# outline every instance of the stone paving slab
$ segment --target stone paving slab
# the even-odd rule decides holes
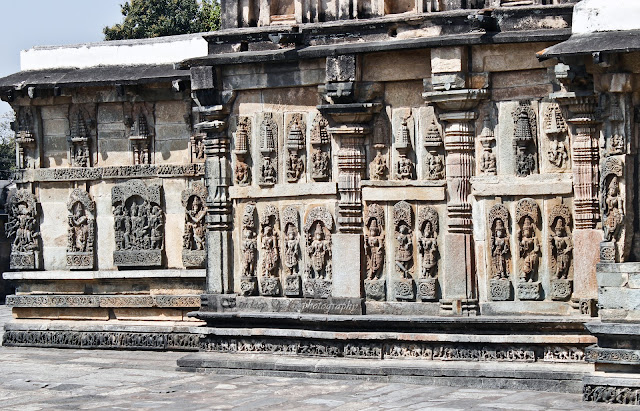
[[[36,410],[85,409],[199,410],[212,409],[253,410],[355,410],[359,411],[400,409],[405,410],[580,410],[631,409],[624,406],[607,406],[581,402],[581,395],[559,393],[488,389],[466,389],[405,383],[389,383],[350,379],[343,380],[275,377],[251,375],[231,375],[177,371],[176,362],[184,353],[174,352],[106,351],[0,347],[0,410]],[[9,320],[8,308],[1,306],[0,320]]]

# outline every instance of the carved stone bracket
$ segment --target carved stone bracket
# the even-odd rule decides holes
[[[10,265],[10,269],[15,270],[32,270],[40,268],[40,252],[41,250],[39,225],[37,220],[38,212],[36,200],[33,194],[29,191],[25,189],[18,189],[10,194],[6,208],[8,212],[8,221],[5,225],[5,231],[7,238],[12,240],[11,246]]]
[[[128,182],[116,185],[112,189],[112,204],[114,208],[115,237],[116,249],[113,254],[114,264],[119,267],[157,267],[162,265],[162,256],[164,248],[164,213],[162,209],[162,187],[154,184],[148,186],[136,179]]]
[[[206,264],[206,201],[207,193],[205,185],[198,182],[182,192],[181,200],[182,204],[185,209],[185,230],[183,236],[183,240],[182,261],[184,266],[188,268],[203,268]]]
[[[71,270],[91,270],[95,268],[95,238],[96,212],[95,203],[85,190],[78,188],[73,190],[67,203],[68,215],[68,228],[67,253],[66,257],[67,263],[67,267]]]

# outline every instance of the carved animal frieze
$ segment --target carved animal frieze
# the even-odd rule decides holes
[[[67,203],[68,215],[67,258],[67,267],[72,270],[82,269],[93,270],[95,265],[94,258],[95,254],[94,250],[95,238],[95,203],[85,190],[78,188],[73,190]]]

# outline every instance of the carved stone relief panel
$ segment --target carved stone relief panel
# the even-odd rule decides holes
[[[260,220],[261,242],[261,295],[276,296],[280,294],[281,285],[279,276],[280,266],[280,235],[279,231],[280,227],[279,214],[277,209],[272,205],[267,205],[262,213]]]
[[[198,132],[200,133],[193,133],[190,140],[191,148],[191,159],[192,163],[200,163],[205,161],[205,141],[206,133]]]
[[[623,175],[623,165],[621,161],[614,157],[608,157],[604,162],[602,168],[602,175],[600,185],[600,204],[602,216],[602,223],[604,234],[604,239],[601,245],[601,249],[600,253],[601,261],[615,262],[619,260],[620,253],[617,249],[617,242],[623,234],[625,217],[623,196],[620,187],[620,181]]]
[[[607,134],[605,155],[617,155],[624,154],[626,150],[624,115],[618,98],[614,93],[607,96],[609,100],[607,118],[608,133]]]
[[[134,103],[124,109],[130,113],[125,116],[125,124],[127,127],[127,135],[130,142],[130,147],[133,165],[148,164],[153,164],[153,158],[152,158],[154,147],[155,123],[153,105],[149,103]]]
[[[331,296],[332,284],[332,239],[331,235],[334,225],[333,217],[326,207],[318,206],[310,210],[306,216],[304,228],[305,242],[307,257],[307,264],[305,272],[305,278],[303,286],[304,297],[327,298]]]
[[[424,161],[424,179],[429,180],[443,180],[445,177],[445,166],[442,134],[438,126],[433,118],[424,135],[425,158]]]
[[[570,208],[565,205],[555,205],[549,216],[549,222],[550,236],[549,240],[550,250],[550,269],[552,274],[551,285],[551,297],[555,300],[566,300],[571,297],[572,291],[572,268],[573,245],[571,229],[572,217]]]
[[[15,141],[17,149],[17,167],[21,169],[35,168],[35,163],[34,159],[37,157],[36,148],[36,112],[35,108],[28,106],[18,107],[15,122],[13,126],[15,133]]]
[[[331,140],[328,131],[329,122],[321,114],[317,114],[314,121],[310,138],[311,147],[310,164],[311,178],[315,181],[328,181],[331,177]]]
[[[436,300],[438,297],[438,262],[440,258],[440,253],[438,244],[439,224],[439,219],[438,214],[435,208],[431,206],[420,206],[418,209],[417,223],[418,233],[418,249],[420,256],[420,275],[417,281],[417,296],[422,300]]]
[[[401,301],[407,301],[415,299],[415,286],[413,278],[414,262],[413,213],[411,205],[404,200],[394,205],[393,212],[393,217],[395,240],[395,264],[396,270],[399,276],[396,280],[395,287],[395,298]]]
[[[250,144],[252,133],[252,125],[251,118],[242,116],[237,118],[237,127],[235,133],[235,144],[234,153],[236,157],[234,172],[234,180],[236,185],[245,186],[251,184],[251,169],[249,165],[250,157]]]
[[[272,186],[278,182],[278,161],[277,157],[278,149],[278,125],[273,117],[273,113],[263,113],[263,119],[260,126],[260,144],[261,162],[259,172],[259,184],[262,186]]]
[[[72,192],[67,204],[68,218],[67,257],[66,255],[67,267],[71,270],[91,270],[95,268],[95,222],[96,214],[95,203],[86,191],[77,187]]]
[[[206,216],[207,212],[206,207],[207,190],[203,183],[196,182],[189,188],[183,191],[181,197],[182,204],[185,209],[185,229],[183,237],[182,263],[187,268],[204,268],[206,263]]]
[[[95,115],[95,106],[85,106],[73,105],[69,111],[69,135],[67,139],[69,146],[69,164],[73,167],[91,167],[93,163],[92,149],[95,145],[95,134],[96,128]]]
[[[480,163],[480,173],[487,175],[497,175],[497,160],[495,152],[494,153],[496,142],[495,135],[490,115],[488,113],[484,119],[482,132],[479,137],[479,140],[483,148],[482,154],[479,159]]]
[[[283,259],[285,275],[284,295],[291,297],[298,297],[301,293],[301,283],[300,270],[301,258],[300,235],[298,210],[295,207],[289,206],[284,209],[282,216],[282,220],[281,224],[284,237],[283,244]]]
[[[241,257],[242,263],[241,282],[240,286],[242,294],[246,296],[254,295],[257,290],[257,281],[256,268],[258,256],[257,231],[256,225],[257,213],[255,204],[251,203],[246,205],[245,204],[242,220]]]
[[[557,170],[564,170],[570,168],[569,155],[570,149],[568,141],[568,127],[558,103],[550,103],[544,108],[543,129],[544,133],[547,137],[547,148],[546,152],[549,163]]]
[[[385,111],[383,110],[380,115],[376,118],[373,129],[372,138],[373,147],[375,151],[375,157],[373,152],[370,152],[370,157],[373,158],[369,166],[369,179],[376,181],[387,180],[389,173],[388,146],[390,146],[391,134],[389,120]]]
[[[509,230],[509,213],[506,207],[501,204],[496,204],[489,210],[488,227],[490,234],[489,249],[491,277],[489,285],[489,298],[494,301],[507,301],[513,299],[512,286],[510,278],[511,252]]]
[[[516,175],[520,177],[524,177],[537,172],[537,121],[537,116],[530,102],[522,101],[515,110],[512,115],[514,123],[514,136],[513,141],[516,164]]]
[[[401,109],[396,111],[395,116],[402,116],[401,123],[397,130],[394,144],[397,154],[397,156],[394,167],[394,175],[396,180],[416,180],[415,157],[415,153],[413,148],[414,126],[414,120],[410,110],[405,110]]]
[[[365,290],[367,299],[381,301],[386,300],[386,283],[383,277],[386,250],[385,237],[385,215],[383,207],[377,204],[370,204],[365,211],[365,252],[367,263],[366,269],[367,273],[365,281]]]
[[[305,171],[306,153],[305,147],[306,145],[306,122],[303,113],[295,113],[290,115],[287,127],[287,137],[286,141],[287,151],[287,157],[285,161],[285,172],[288,183],[294,183],[299,181],[303,176]]]
[[[114,253],[114,265],[121,267],[157,267],[162,265],[162,255],[164,248],[164,228],[165,220],[162,205],[162,186],[155,184],[146,185],[138,180],[132,180],[125,183],[118,184],[112,188],[112,205],[114,209],[114,216],[116,249]]]
[[[7,238],[11,240],[10,270],[31,270],[40,268],[40,253],[41,249],[39,224],[37,219],[38,215],[36,200],[33,194],[29,191],[25,189],[18,189],[10,194],[7,204],[6,209],[8,213],[8,221],[5,225],[5,231]]]
[[[539,261],[541,252],[539,234],[540,214],[540,210],[537,204],[533,199],[526,198],[519,201],[516,205],[516,220],[518,227],[517,231],[518,259],[518,298],[521,300],[538,300],[540,297],[540,283],[538,280]]]

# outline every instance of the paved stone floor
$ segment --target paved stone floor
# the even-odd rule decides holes
[[[411,384],[370,382],[357,380],[330,380],[189,373],[176,370],[176,360],[185,353],[166,352],[66,350],[50,349],[0,347],[0,410],[114,409],[136,409],[189,410],[222,409],[251,410],[259,409],[296,410],[387,410],[391,409],[462,410],[590,410],[615,408],[581,402],[581,395],[503,390],[462,389]],[[0,323],[10,319],[9,309],[0,305]],[[628,407],[620,406],[615,409],[633,409]]]

